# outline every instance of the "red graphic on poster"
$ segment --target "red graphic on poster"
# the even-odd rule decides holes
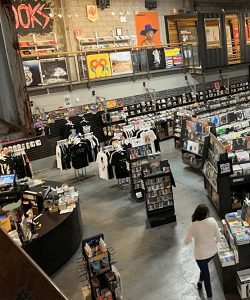
[[[46,3],[40,3],[36,1],[32,0],[32,1],[16,2],[12,6],[12,10],[14,14],[16,23],[16,28],[18,33],[22,34],[35,33],[33,32],[42,33],[47,33],[52,31],[53,20],[49,17],[50,9]]]

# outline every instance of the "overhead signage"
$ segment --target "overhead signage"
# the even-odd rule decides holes
[[[20,0],[18,1],[14,1],[12,6],[12,10],[14,14],[16,23],[16,28],[18,33],[22,35],[26,35],[30,33],[47,33],[52,32],[53,28],[53,20],[51,17],[50,2],[42,1],[43,0],[38,1],[34,0],[26,0],[22,1]]]

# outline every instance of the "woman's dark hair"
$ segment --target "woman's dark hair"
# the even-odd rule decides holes
[[[202,204],[198,205],[194,212],[192,216],[192,222],[199,221],[201,221],[205,219],[209,216],[210,213],[208,208],[205,204]]]

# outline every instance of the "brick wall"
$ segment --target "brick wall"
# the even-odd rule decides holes
[[[87,19],[86,10],[86,5],[91,5],[95,4],[96,0],[62,0],[63,6],[63,12],[66,29],[68,48],[69,51],[79,50],[74,34],[74,29],[79,28],[81,29],[85,37],[94,37],[96,31],[99,36],[112,36],[112,30],[118,28],[122,28],[124,34],[135,35],[135,13],[141,11],[146,11],[145,6],[145,0],[111,0],[111,7],[104,10],[98,9],[99,19],[95,24]],[[165,40],[165,34],[164,15],[172,14],[179,9],[182,8],[182,1],[172,0],[158,0],[158,7],[156,11],[158,12],[163,43]],[[121,15],[126,15],[127,21],[126,23],[121,23],[120,18]]]

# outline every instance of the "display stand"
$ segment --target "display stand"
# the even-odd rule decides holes
[[[172,186],[173,182],[172,181],[172,176],[171,171],[169,166],[168,168],[168,172],[161,172],[144,176],[143,179],[145,188],[146,204],[147,217],[151,227],[155,227],[160,225],[167,224],[172,222],[176,222],[176,217],[175,213],[174,200]]]
[[[142,182],[141,175],[142,177],[142,165],[147,163],[148,161],[148,155],[153,153],[152,152],[151,145],[149,144],[144,144],[142,140],[139,144],[132,148],[128,149],[128,158],[130,174],[131,190],[131,196],[133,200],[138,201],[144,201],[145,197]]]
[[[182,159],[184,163],[196,169],[201,170],[207,157],[209,140],[209,132],[214,130],[214,126],[208,122],[193,118],[188,118],[183,121],[181,136],[181,142],[180,142],[182,154]]]
[[[231,248],[235,249],[237,257],[234,265],[224,267],[223,268],[218,255],[215,256],[214,261],[216,269],[218,273],[218,276],[222,285],[223,290],[225,294],[231,294],[229,293],[237,294],[237,272],[242,270],[249,269],[250,267],[249,252],[250,254],[250,243],[243,244],[239,244],[234,233],[231,231],[228,219],[228,215],[226,215],[224,226],[224,231],[229,243]],[[239,215],[237,219],[241,219]]]
[[[176,111],[174,114],[173,126],[174,136],[175,149],[180,149],[181,147],[180,138],[181,140],[181,134],[183,123],[184,120],[189,117],[194,117],[194,113],[188,110],[183,109]]]
[[[118,279],[116,275],[117,274],[112,267],[111,262],[111,256],[109,250],[104,246],[100,246],[101,243],[104,243],[104,234],[99,234],[86,239],[82,240],[82,249],[83,259],[87,269],[88,276],[87,276],[89,284],[91,288],[91,292],[92,298],[90,299],[103,300],[108,299],[113,300],[117,300],[122,299],[122,292],[120,278]],[[91,254],[86,252],[87,250],[91,251]]]

